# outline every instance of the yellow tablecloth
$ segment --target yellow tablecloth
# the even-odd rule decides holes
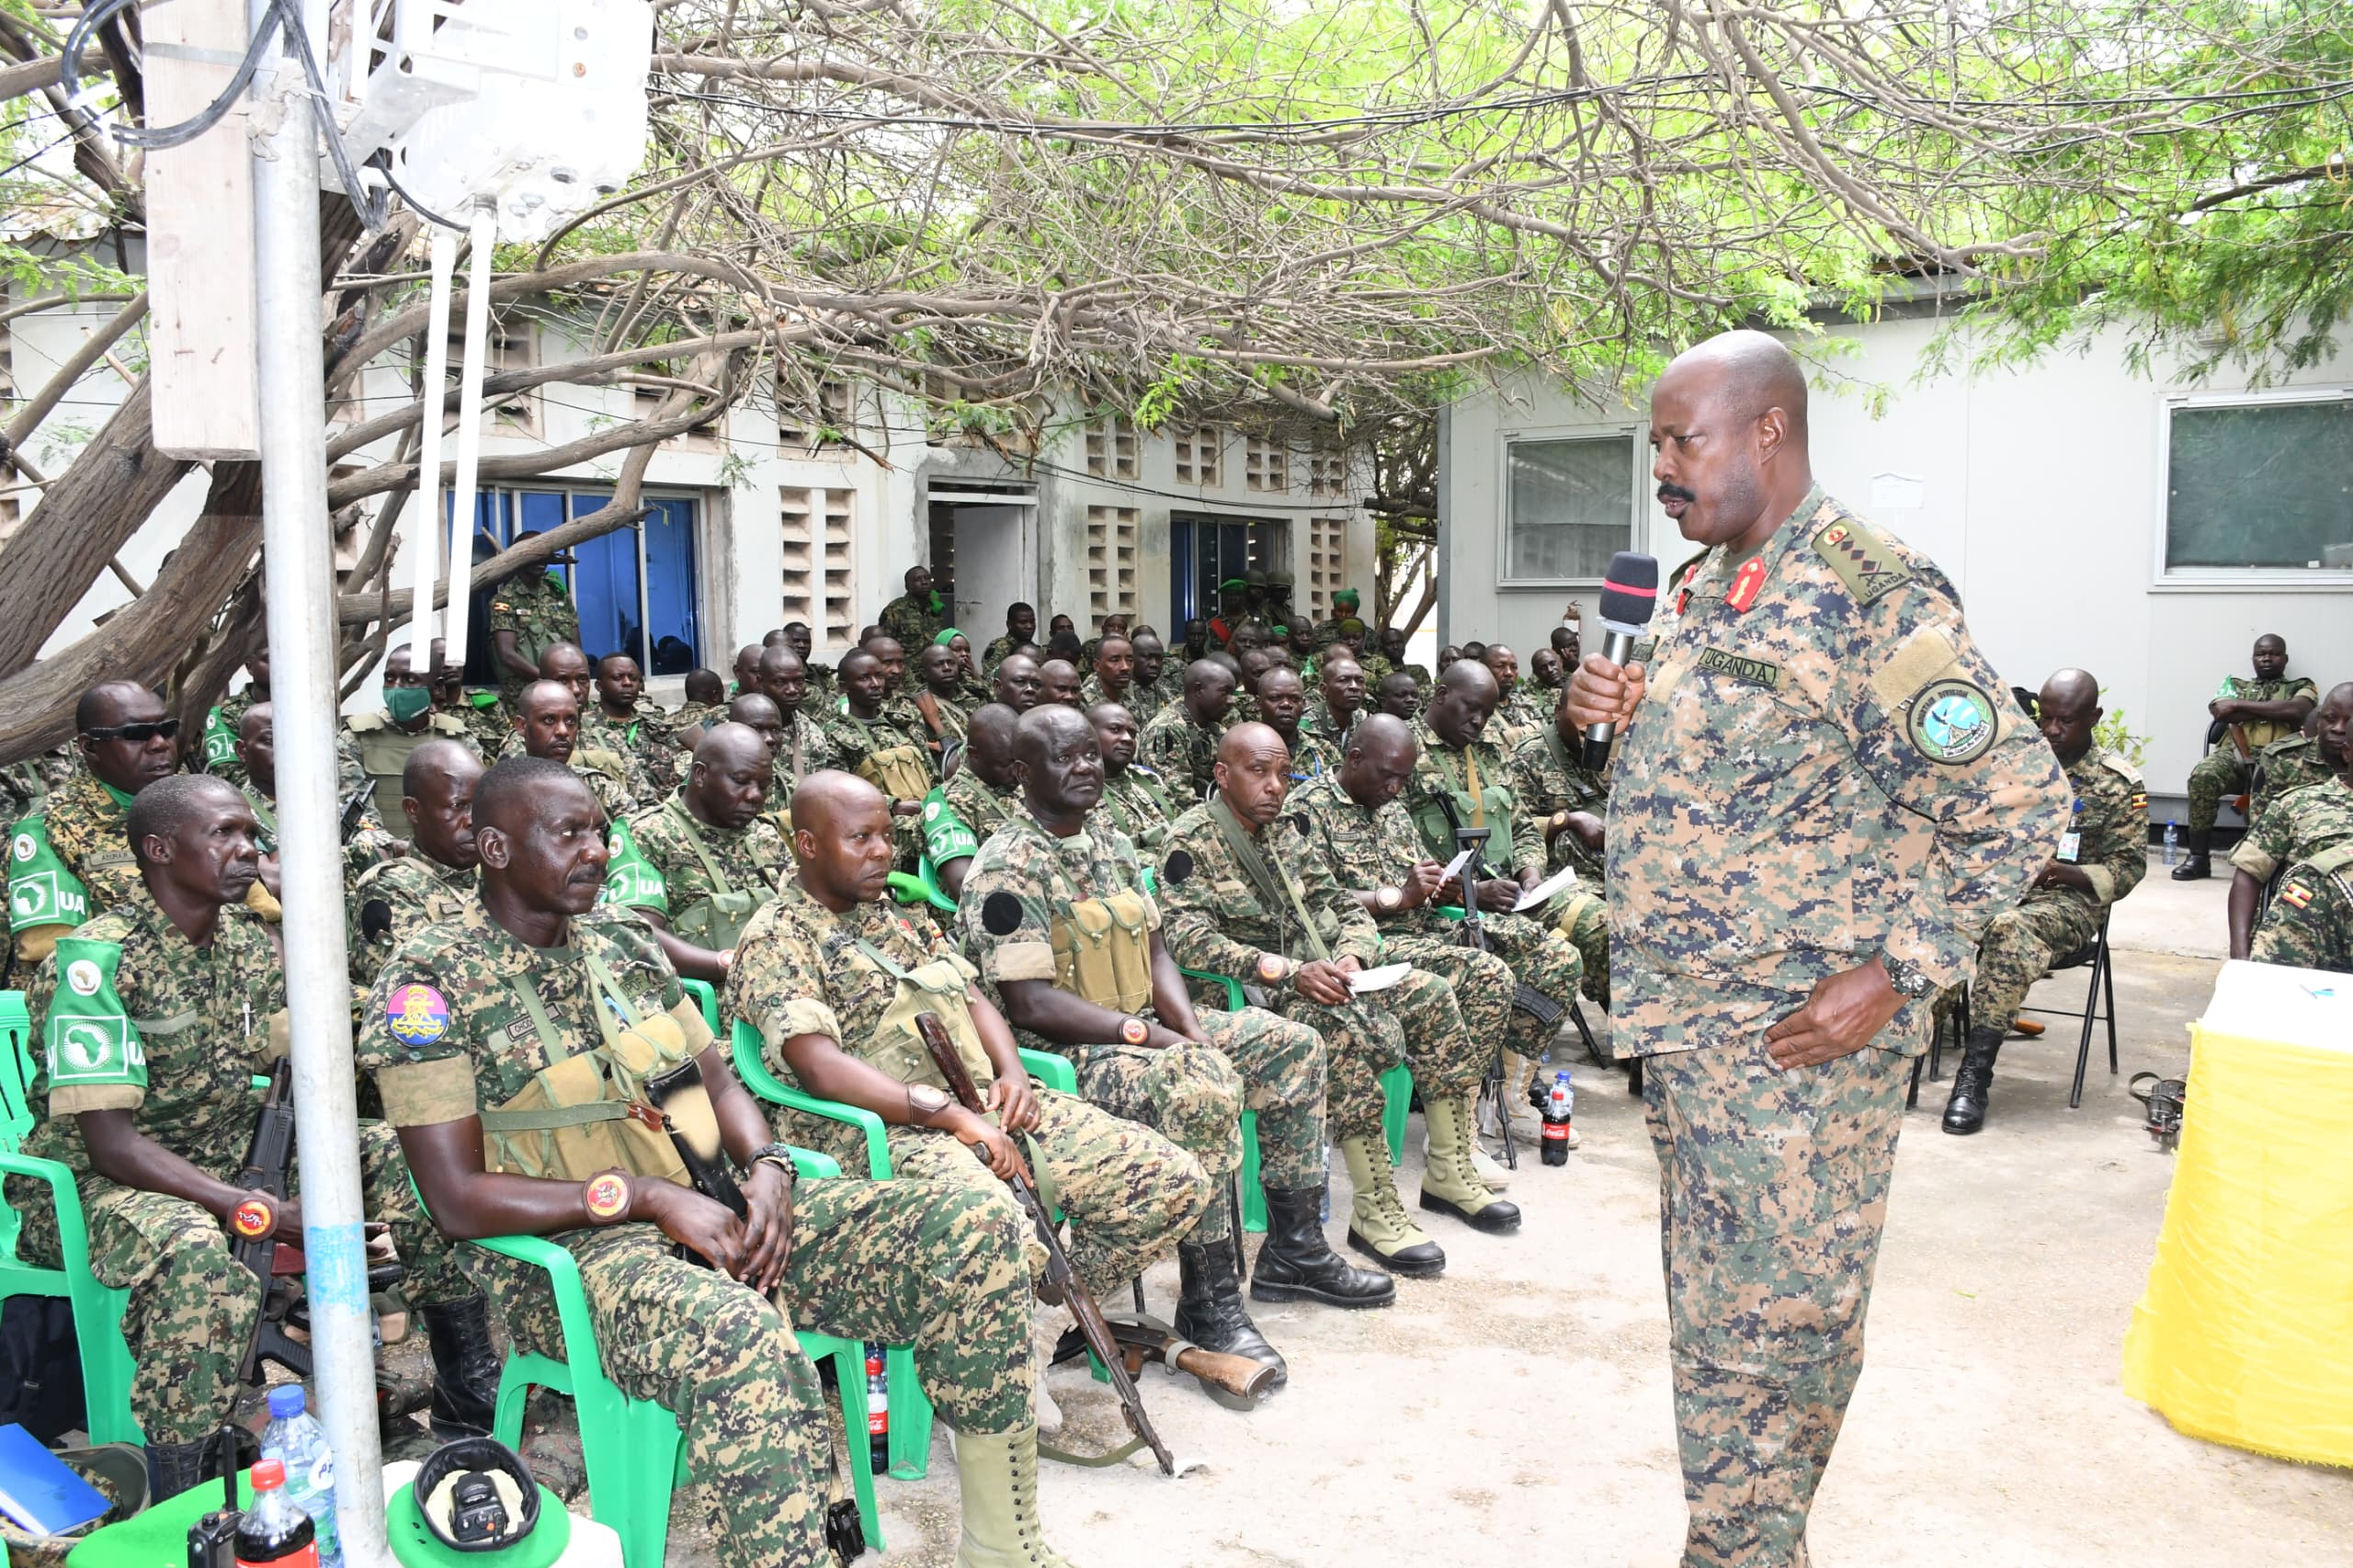
[[[2322,1000],[2286,1032],[2307,1044],[2248,1033],[2249,1010],[2237,1008],[2231,1029],[2217,1026],[2215,1010],[2193,1028],[2188,1113],[2155,1258],[2124,1343],[2124,1388],[2191,1436],[2300,1460],[2353,1467],[2353,1030],[2338,1045],[2335,1031],[2347,1014]],[[2353,1000],[2353,979],[2313,976],[2316,984],[2333,981]],[[2272,970],[2258,977],[2266,984],[2307,971]]]

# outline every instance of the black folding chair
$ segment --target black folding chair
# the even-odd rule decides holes
[[[2051,973],[2088,966],[2091,971],[2085,1006],[2081,1013],[2063,1009],[2021,1007],[2020,1012],[2083,1018],[2083,1025],[2070,1099],[2070,1109],[2080,1108],[2095,1024],[2105,1023],[2110,1075],[2119,1072],[2111,949],[2109,941],[2109,915],[2105,911],[2094,940],[2054,961]],[[1924,1062],[1930,1080],[1940,1081],[1944,1030],[1941,1025],[1933,1034],[1929,1052],[1915,1063],[1906,1100],[1907,1109],[1916,1107]],[[1958,1046],[1965,1046],[1972,1028],[1970,987],[1963,985],[1947,1017]]]

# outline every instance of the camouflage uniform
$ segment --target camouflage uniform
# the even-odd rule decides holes
[[[2260,751],[2256,763],[2256,778],[2251,809],[2258,813],[2271,801],[2290,791],[2330,778],[2337,771],[2321,753],[2318,738],[2299,733],[2272,743]]]
[[[1332,718],[1326,700],[1311,699],[1301,720],[1301,730],[1329,744],[1336,755],[1344,755],[1350,733],[1370,709],[1361,707],[1352,715],[1348,725],[1342,727]]]
[[[2240,757],[2233,741],[2228,736],[2194,766],[2188,779],[2188,831],[2194,834],[2211,830],[2222,798],[2248,789],[2253,779],[2249,761]],[[2320,696],[2314,682],[2308,677],[2288,677],[2268,681],[2234,676],[2223,680],[2213,699],[2268,703],[2302,698],[2317,703]],[[2245,737],[2252,754],[2258,755],[2275,740],[2296,733],[2296,725],[2281,721],[2242,721],[2237,727]]]
[[[848,711],[846,699],[831,705],[820,717],[834,755],[834,766],[854,773],[875,754],[904,745],[911,745],[929,756],[926,744],[928,734],[911,732],[894,719],[892,699],[886,699],[875,720],[862,720]]]
[[[223,1222],[187,1199],[118,1185],[93,1172],[77,1118],[84,1111],[129,1110],[135,1131],[223,1183],[240,1171],[259,1101],[250,1084],[283,1046],[284,970],[262,918],[241,904],[224,907],[211,945],[198,949],[159,909],[142,887],[64,940],[35,975],[25,1000],[41,1028],[47,1065],[30,1097],[48,1113],[22,1153],[60,1162],[74,1171],[88,1229],[89,1267],[101,1284],[132,1292],[121,1325],[136,1367],[131,1409],[150,1442],[199,1441],[230,1413],[240,1363],[262,1302],[263,1284],[235,1260]],[[405,1269],[404,1293],[418,1306],[459,1301],[477,1293],[414,1201],[393,1133],[380,1122],[358,1129],[368,1216],[392,1224]],[[20,1244],[27,1260],[54,1267],[60,1253],[53,1205],[11,1177],[10,1201],[26,1219]],[[68,994],[59,994],[63,958]]]
[[[579,745],[608,751],[623,759],[630,770],[632,786],[641,804],[656,804],[683,781],[685,757],[676,748],[676,733],[666,714],[651,705],[642,703],[627,722],[615,721],[599,704],[593,703],[582,715]]]
[[[243,718],[255,703],[258,695],[250,685],[226,696],[210,711],[206,728],[204,772],[241,786],[248,782],[245,767],[233,750]]]
[[[1327,776],[1338,767],[1341,758],[1338,749],[1327,739],[1306,730],[1303,725],[1285,743],[1290,757],[1290,776],[1295,787],[1307,781]]]
[[[373,713],[347,715],[337,736],[338,802],[347,800],[363,785],[373,786],[372,805],[377,819],[392,837],[409,838],[412,829],[403,805],[403,773],[410,753],[431,739],[447,739],[468,742],[472,738],[463,719],[431,710],[418,731],[404,731],[394,724],[387,710]]]
[[[925,1392],[957,1429],[995,1434],[1028,1425],[1032,1380],[1029,1288],[1018,1232],[972,1195],[938,1186],[836,1179],[799,1182],[793,1196],[792,1256],[773,1303],[726,1276],[681,1258],[654,1224],[625,1221],[551,1235],[578,1264],[607,1375],[629,1396],[658,1402],[680,1419],[688,1469],[721,1511],[720,1561],[733,1568],[831,1568],[822,1531],[831,1435],[815,1370],[793,1339],[792,1324],[848,1338],[912,1345]],[[694,1050],[710,1044],[710,1031],[641,920],[618,910],[573,918],[566,948],[535,951],[493,923],[479,902],[457,918],[421,929],[394,954],[365,1004],[357,1057],[372,1072],[394,1125],[438,1125],[508,1102],[556,1057],[595,1047],[604,1007],[583,955],[595,954],[631,1008],[670,1015]],[[500,1300],[515,1347],[551,1354],[563,1344],[552,1301],[540,1272],[488,1254],[469,1261]],[[546,1039],[518,997],[532,994],[548,1017]]]
[[[1156,771],[1139,762],[1132,762],[1117,775],[1106,772],[1100,809],[1109,825],[1127,836],[1142,857],[1150,858],[1157,851],[1177,810],[1167,786]]]
[[[899,642],[911,656],[930,644],[933,638],[948,624],[939,602],[939,595],[934,594],[920,601],[905,593],[888,603],[876,620],[883,631]]]
[[[1973,1025],[2007,1029],[2034,983],[2049,973],[2054,961],[2093,942],[2107,910],[2139,884],[2147,869],[2146,793],[2138,772],[2126,760],[2097,745],[2064,771],[2075,794],[2074,817],[2057,858],[2080,868],[2095,885],[2091,894],[2065,886],[2032,888],[2021,903],[1993,916],[1979,943],[1976,975],[1970,990]]]
[[[1141,728],[1157,709],[1138,711],[1139,688],[1132,680],[1122,693],[1115,697],[1105,690],[1099,674],[1090,674],[1082,682],[1079,693],[1079,705],[1083,710],[1105,702],[1114,702],[1128,709]]]
[[[1609,801],[1608,781],[1582,765],[1581,742],[1563,741],[1554,722],[1549,720],[1538,732],[1525,738],[1511,756],[1517,812],[1541,824],[1540,836],[1549,829],[1551,819],[1573,811],[1606,817]],[[1575,947],[1583,961],[1586,993],[1606,1006],[1609,1000],[1608,948],[1605,869],[1601,855],[1588,849],[1574,833],[1564,828],[1551,835],[1546,869],[1548,876],[1568,864],[1576,867],[1577,881],[1563,891],[1552,916],[1553,926]]]
[[[2257,816],[2230,858],[2232,866],[2261,881],[2268,881],[2280,865],[2311,858],[2353,838],[2353,784],[2333,776],[2325,782],[2312,785],[2274,799]]]
[[[1547,1026],[1512,1005],[1517,984],[1524,983],[1564,1006],[1576,995],[1581,971],[1580,957],[1557,934],[1533,920],[1504,913],[1482,915],[1485,951],[1460,944],[1461,926],[1426,906],[1371,915],[1381,933],[1384,960],[1406,960],[1444,976],[1454,987],[1458,1006],[1475,1042],[1501,1042],[1506,1049],[1532,1059],[1547,1050],[1558,1025]],[[1302,819],[1310,852],[1324,858],[1341,888],[1350,893],[1403,886],[1425,853],[1401,804],[1393,801],[1377,809],[1363,807],[1347,793],[1336,774],[1327,774],[1290,795],[1282,817]]]
[[[969,766],[960,768],[954,778],[926,795],[921,824],[925,856],[937,867],[972,855],[1022,804],[1017,792],[997,790]]]
[[[1553,717],[1548,707],[1532,698],[1528,681],[1517,680],[1509,696],[1500,703],[1490,719],[1485,738],[1494,742],[1506,756],[1515,753],[1521,743],[1552,724]]]
[[[680,790],[658,805],[639,811],[613,831],[614,848],[602,901],[659,914],[670,930],[687,940],[718,951],[735,945],[757,908],[772,901],[793,861],[776,824],[764,815],[733,831],[694,818]]]
[[[1214,767],[1218,746],[1225,730],[1240,721],[1231,715],[1215,728],[1205,729],[1194,723],[1181,699],[1172,702],[1141,730],[1136,758],[1151,767],[1168,785],[1173,798],[1180,795],[1187,806],[1206,797],[1214,790]]]
[[[995,637],[983,649],[980,661],[980,668],[983,675],[992,675],[997,666],[1023,641],[1006,633]]]
[[[383,826],[371,803],[363,802],[342,841],[346,891],[349,891],[353,880],[369,868],[394,854],[394,838]],[[247,779],[239,789],[256,820],[256,847],[264,857],[278,854],[278,831],[276,802]]]
[[[71,749],[61,745],[0,769],[0,800],[5,800],[10,822],[41,810],[50,795],[72,778],[78,765]]]
[[[347,900],[348,966],[354,983],[363,991],[372,984],[393,952],[422,926],[456,917],[476,898],[479,885],[478,869],[449,867],[418,851],[378,863],[360,873]]]
[[[579,643],[580,635],[578,615],[563,579],[551,571],[526,568],[501,585],[491,604],[487,629],[494,642],[498,631],[514,631],[520,657],[535,666],[545,649],[559,642]],[[502,699],[511,711],[524,687],[535,678],[510,672],[502,664],[497,672]]]
[[[2052,755],[1971,641],[1949,583],[1934,566],[1813,491],[1746,565],[1711,551],[1683,592],[1662,599],[1644,699],[1618,739],[1608,841],[1616,1051],[1643,1058],[1646,1119],[1659,1162],[1672,1367],[1689,1520],[1686,1563],[1802,1564],[1806,1517],[1861,1366],[1862,1330],[1910,1063],[1927,1043],[1927,1002],[1908,1004],[1870,1049],[1798,1071],[1771,1064],[1764,1031],[1803,1004],[1816,982],[1888,954],[1936,988],[1967,979],[1979,936],[1995,915],[2017,902],[2057,846],[2068,814],[2066,786]]]
[[[1340,889],[1330,866],[1292,829],[1273,829],[1255,840],[1268,873],[1287,885],[1263,892],[1221,832],[1219,818],[1247,841],[1254,837],[1216,800],[1185,812],[1171,827],[1161,876],[1166,947],[1181,966],[1255,983],[1261,953],[1276,953],[1301,964],[1322,956],[1356,958],[1367,969],[1381,963],[1380,935],[1370,915]],[[1269,1005],[1275,1011],[1320,1033],[1329,1062],[1329,1118],[1336,1137],[1381,1137],[1385,1101],[1379,1076],[1404,1060],[1426,1096],[1447,1096],[1474,1093],[1491,1043],[1472,1041],[1450,985],[1438,974],[1415,970],[1393,988],[1332,1007],[1307,1000],[1286,982]],[[1302,931],[1294,901],[1315,925],[1312,933]]]
[[[1219,1191],[1242,1164],[1239,1116],[1245,1108],[1256,1113],[1263,1183],[1276,1188],[1320,1187],[1324,1173],[1326,1067],[1324,1045],[1313,1031],[1252,1006],[1237,1012],[1196,1009],[1205,1042],[1156,1050],[1117,1043],[1064,1044],[1021,1032],[1018,1043],[1071,1059],[1081,1092],[1090,1103],[1115,1116],[1151,1127],[1195,1156]],[[995,1000],[1006,981],[1042,980],[1073,990],[1071,977],[1061,972],[1051,943],[1052,926],[1079,902],[1131,891],[1142,896],[1155,924],[1160,911],[1144,888],[1133,845],[1093,814],[1077,835],[1063,840],[1045,831],[1025,810],[983,847],[966,875],[957,924],[957,937]],[[1226,1207],[1216,1203],[1185,1240],[1199,1244],[1223,1240],[1231,1231]],[[990,930],[986,906],[1002,895],[1015,906],[1003,932]],[[1157,1019],[1148,1006],[1137,1015]]]
[[[495,692],[468,690],[462,704],[452,716],[460,720],[480,756],[486,760],[496,757],[514,732],[510,714]]]
[[[693,741],[699,738],[699,732],[725,720],[726,702],[706,703],[688,700],[675,711],[666,715],[665,722],[675,744],[681,741],[688,743],[681,750],[690,752]]]
[[[746,931],[727,983],[726,1013],[760,1029],[766,1063],[781,1081],[798,1084],[781,1047],[791,1037],[817,1033],[898,1082],[946,1085],[922,1047],[901,1025],[883,1031],[883,1016],[900,989],[897,978],[861,950],[862,943],[907,972],[938,961],[968,983],[975,972],[933,929],[911,923],[885,903],[865,903],[837,916],[820,903],[795,880]],[[1040,1123],[1022,1138],[1038,1177],[1070,1221],[1070,1256],[1083,1284],[1097,1298],[1121,1286],[1189,1234],[1216,1195],[1195,1157],[1147,1129],[1105,1113],[1079,1098],[1038,1086]],[[1009,1189],[949,1131],[893,1124],[887,1130],[892,1175],[895,1179],[943,1183],[970,1192],[1018,1229],[1025,1222]],[[841,1122],[776,1108],[777,1136],[830,1150],[848,1171],[864,1167],[864,1137]],[[1041,1246],[1032,1250],[1033,1277],[1042,1279],[1046,1256]],[[995,1074],[974,1070],[974,1085],[985,1096]]]
[[[82,766],[50,795],[41,812],[18,824],[13,835],[10,882],[11,921],[18,962],[31,964],[45,957],[57,936],[122,903],[142,886],[126,833],[130,796],[117,791]],[[34,858],[32,838],[43,833],[55,863],[50,866]],[[27,886],[28,875],[42,880],[43,886]],[[51,876],[64,879],[52,888],[45,884]]]
[[[1139,680],[1133,681],[1120,700],[1137,722],[1140,731],[1178,699],[1175,685],[1165,670],[1160,681],[1148,683]]]
[[[829,731],[811,718],[805,711],[797,710],[785,717],[786,733],[772,763],[772,783],[767,803],[770,816],[783,816],[800,780],[813,772],[835,768],[847,769],[850,766],[836,747]]]
[[[2353,845],[2342,844],[2290,868],[2253,938],[2250,956],[2255,961],[2353,974]]]

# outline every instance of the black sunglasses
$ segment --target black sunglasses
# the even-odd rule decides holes
[[[84,738],[96,742],[120,740],[141,744],[157,737],[171,739],[176,736],[181,723],[176,717],[158,722],[143,722],[116,726],[93,727],[80,732]]]

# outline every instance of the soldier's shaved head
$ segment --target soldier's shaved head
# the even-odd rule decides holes
[[[894,850],[891,802],[872,784],[838,770],[820,770],[802,780],[791,797],[796,879],[816,902],[839,914],[858,903],[880,902],[887,893]]]
[[[117,680],[97,683],[85,690],[77,702],[74,714],[77,732],[131,722],[123,715],[150,707],[161,710],[162,701],[152,689],[133,681]]]
[[[594,807],[594,797],[587,785],[565,764],[550,759],[527,756],[503,759],[485,771],[475,790],[473,813],[478,828],[494,828],[512,835],[524,831],[542,810],[550,809],[555,798],[566,791],[575,791]]]
[[[402,789],[404,796],[421,796],[428,779],[446,778],[457,779],[481,775],[484,767],[471,748],[453,739],[437,738],[423,743],[411,751],[402,769]]]
[[[1017,716],[1014,728],[1016,756],[1025,764],[1036,765],[1051,748],[1076,734],[1079,730],[1092,730],[1086,716],[1074,708],[1050,703]],[[973,716],[976,727],[979,720],[978,712]]]
[[[1463,745],[1479,738],[1501,697],[1497,680],[1486,665],[1466,657],[1447,667],[1438,682],[1438,688],[1427,710],[1426,720],[1438,735],[1451,745]]]
[[[1288,789],[1290,749],[1280,735],[1267,724],[1252,722],[1233,725],[1219,741],[1214,773],[1218,794],[1236,818],[1256,829],[1272,822],[1279,812]]]
[[[792,797],[792,818],[797,836],[808,833],[823,839],[835,835],[845,821],[857,820],[868,813],[878,813],[888,822],[890,803],[876,787],[852,774],[828,768],[813,773],[801,781]]]
[[[765,767],[767,756],[767,744],[756,730],[745,724],[733,722],[722,722],[705,732],[694,748],[693,762],[720,769],[756,762]]]
[[[1377,808],[1397,799],[1410,780],[1418,756],[1418,744],[1409,724],[1387,713],[1376,712],[1364,718],[1350,734],[1347,754],[1337,772],[1341,789],[1360,804]]]
[[[1650,434],[1658,498],[1687,540],[1709,546],[1733,546],[1740,553],[1760,549],[1812,487],[1804,371],[1786,347],[1765,333],[1741,329],[1718,335],[1677,356],[1652,388]]]
[[[1754,420],[1774,407],[1787,414],[1794,432],[1802,433],[1806,427],[1808,390],[1802,366],[1785,345],[1767,333],[1752,330],[1737,330],[1721,334],[1689,348],[1668,367],[1667,376],[1680,371],[1711,378],[1714,395],[1726,414],[1744,422]]]
[[[142,866],[150,863],[149,839],[176,839],[190,824],[226,802],[244,803],[242,794],[226,780],[206,775],[182,775],[160,778],[136,794],[126,818],[126,830],[132,853]]]
[[[770,744],[765,736],[749,726],[726,721],[707,730],[695,746],[688,778],[681,793],[688,813],[722,829],[737,833],[748,827],[765,807],[772,778]]]
[[[2041,704],[2046,705],[2055,700],[2071,703],[2097,703],[2099,688],[2097,677],[2079,668],[2067,667],[2056,671],[2047,678],[2041,689]]]
[[[1105,777],[1101,745],[1094,725],[1075,707],[1044,704],[1021,716],[1016,737],[1024,795],[1033,815],[1051,830],[1076,826],[1102,799]]]
[[[2079,668],[2063,668],[2047,678],[2038,697],[2038,727],[2063,767],[2072,767],[2088,752],[2093,744],[2093,732],[2101,715],[2097,678]]]
[[[461,869],[471,869],[480,864],[472,821],[473,798],[484,768],[471,748],[450,739],[433,739],[422,744],[410,754],[403,770],[404,808],[410,821],[413,847],[426,858]]]
[[[726,717],[731,722],[757,728],[763,726],[781,726],[782,715],[777,704],[765,695],[756,692],[746,692],[731,699],[726,708]]]
[[[578,705],[573,688],[563,681],[554,679],[544,679],[528,684],[517,698],[517,714],[525,720],[560,705],[573,707],[576,711]]]
[[[273,720],[273,706],[268,702],[257,702],[249,707],[240,718],[238,728],[239,738],[248,742],[255,741],[263,731],[271,727]]]

